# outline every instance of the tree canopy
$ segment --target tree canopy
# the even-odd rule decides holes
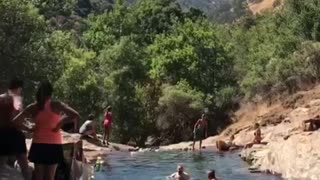
[[[113,106],[114,124],[113,139],[123,143],[133,142],[142,147],[148,136],[160,137],[162,143],[171,143],[192,139],[193,125],[207,108],[209,119],[209,134],[215,134],[229,123],[229,115],[235,108],[240,99],[251,100],[258,96],[268,94],[281,83],[286,87],[286,82],[294,77],[305,78],[316,81],[319,77],[319,36],[319,29],[320,8],[315,0],[288,0],[274,11],[254,16],[247,12],[245,1],[229,1],[229,5],[219,6],[222,13],[232,9],[232,13],[209,14],[195,8],[188,8],[180,1],[171,0],[105,1],[105,6],[99,5],[103,1],[73,0],[48,1],[44,0],[1,0],[0,5],[0,76],[2,84],[13,76],[19,76],[26,80],[27,87],[25,92],[26,104],[34,100],[34,92],[39,81],[47,79],[54,83],[56,97],[69,104],[80,112],[84,121],[89,113],[93,113],[101,119],[106,106]]]

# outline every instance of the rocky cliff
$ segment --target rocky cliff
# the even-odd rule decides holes
[[[270,102],[266,103],[265,102],[244,104],[234,115],[235,122],[218,136],[210,137],[203,141],[203,146],[210,149],[214,150],[216,140],[226,140],[231,134],[235,134],[235,143],[239,145],[244,145],[253,140],[253,132],[252,125],[257,122],[262,125],[262,129],[263,142],[267,142],[267,145],[255,145],[251,148],[242,151],[240,156],[251,164],[250,171],[257,172],[265,172],[277,174],[287,179],[312,180],[320,180],[320,130],[309,132],[305,132],[302,127],[303,121],[314,117],[320,114],[320,86],[317,86],[310,90],[302,91],[292,95],[282,95]],[[169,150],[186,150],[190,149],[192,142],[185,142],[177,144],[163,147],[160,149]]]
[[[282,123],[274,126],[268,126],[262,129],[264,137],[263,141],[269,142],[267,145],[257,145],[250,149],[244,150],[241,154],[242,157],[252,163],[252,169],[265,172],[269,172],[282,175],[284,178],[293,179],[312,179],[316,180],[320,179],[320,131],[306,132],[302,131],[302,121],[311,118],[320,113],[320,98],[309,102],[302,107],[299,107],[291,111]],[[237,136],[236,143],[246,143],[252,136],[253,131],[242,131]]]

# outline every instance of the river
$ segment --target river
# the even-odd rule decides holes
[[[252,174],[247,171],[248,165],[239,158],[237,153],[225,153],[223,154],[210,151],[201,152],[179,152],[171,151],[169,152],[156,152],[134,153],[116,153],[108,155],[106,159],[107,166],[101,171],[95,174],[95,179],[100,180],[168,180],[167,176],[175,172],[177,164],[182,163],[185,167],[185,171],[189,173],[192,177],[192,180],[206,180],[207,178],[206,172],[212,169],[216,170],[216,175],[218,179],[227,180],[280,180],[281,178],[272,175],[262,174]]]

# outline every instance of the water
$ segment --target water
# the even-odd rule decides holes
[[[192,177],[192,180],[206,180],[207,178],[206,172],[211,169],[215,170],[218,179],[229,180],[280,180],[280,178],[275,176],[264,174],[250,174],[247,169],[248,167],[246,163],[241,160],[236,153],[229,153],[221,154],[213,152],[201,152],[203,153],[195,152],[146,152],[144,153],[122,153],[112,154],[107,157],[107,162],[109,165],[105,167],[103,171],[95,174],[96,180],[168,180],[167,176],[175,172],[177,164],[182,163],[185,167],[185,171],[189,173]]]

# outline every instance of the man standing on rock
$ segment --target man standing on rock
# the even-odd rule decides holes
[[[23,81],[18,79],[12,79],[9,84],[8,91],[5,93],[0,95],[0,152],[0,156],[9,157],[15,156],[17,159],[21,169],[23,175],[25,179],[30,179],[30,174],[28,170],[27,150],[26,146],[25,137],[23,133],[21,132],[20,127],[15,126],[12,121],[13,117],[19,113],[22,109],[22,95]]]
[[[199,140],[200,142],[199,146],[199,150],[201,150],[202,146],[202,140],[207,137],[208,125],[207,119],[205,115],[206,114],[202,114],[201,120],[200,118],[196,123],[195,122],[193,133],[194,133],[193,144],[193,150],[195,150],[195,142]]]

